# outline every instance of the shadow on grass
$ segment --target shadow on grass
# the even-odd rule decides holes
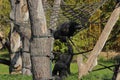
[[[0,58],[3,59],[8,59],[9,61],[9,53],[6,51],[0,51]]]

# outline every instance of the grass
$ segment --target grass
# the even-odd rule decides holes
[[[107,70],[95,71],[97,72],[92,72],[88,75],[83,77],[82,80],[111,80],[112,78],[112,71],[110,71],[106,69]]]
[[[107,69],[106,69],[104,70],[103,70],[92,72],[88,75],[83,77],[82,80],[111,80],[112,76],[112,71],[111,71]],[[30,76],[16,75],[9,75],[8,72],[8,66],[2,65],[0,65],[0,73],[1,71],[0,76],[0,80],[2,79],[3,80],[32,80],[32,77]],[[72,63],[71,66],[71,70],[72,74],[68,76],[65,80],[78,80],[78,71],[77,64],[76,63]],[[100,68],[100,66],[97,66],[97,68]]]
[[[6,65],[0,64],[0,75],[3,74],[8,74],[9,72],[9,67]],[[7,59],[8,61],[9,57],[8,52],[5,50],[1,50],[0,53],[0,58],[3,59]],[[1,79],[1,78],[0,77],[0,79]]]
[[[0,75],[3,74],[8,74],[9,72],[9,67],[5,65],[1,64],[0,65]],[[0,77],[0,79],[1,79],[1,78]]]
[[[3,74],[5,75],[0,75],[0,80],[32,80],[32,77],[30,76],[18,75],[13,75]]]
[[[87,75],[82,78],[81,80],[111,80],[113,73],[113,72],[107,69],[102,70],[93,72],[91,72]],[[5,65],[1,64],[0,65],[0,80],[32,80],[32,76],[17,75],[10,75],[9,72],[9,67]],[[68,76],[65,80],[78,80],[78,68],[76,63],[72,63],[71,66],[71,70],[72,74]],[[101,63],[107,65],[112,65],[114,62],[110,60],[108,61],[107,61],[102,58],[100,58],[99,63]],[[8,55],[5,51],[4,53],[0,52],[0,59],[2,57],[6,57]],[[95,67],[95,69],[101,68],[101,66],[97,65],[99,66]]]
[[[82,78],[81,80],[111,80],[113,73],[113,72],[107,69],[102,70],[93,72],[91,72],[87,75]],[[67,77],[66,80],[78,80],[78,73],[77,64],[76,63],[72,63],[71,68],[72,73],[69,77],[68,75],[68,79]],[[102,67],[98,65],[97,67],[96,65],[96,69],[100,68]],[[107,65],[111,65],[113,63],[108,62],[110,63],[107,63]],[[106,62],[105,63],[106,65]]]

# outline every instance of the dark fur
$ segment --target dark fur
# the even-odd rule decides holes
[[[70,64],[72,60],[73,56],[73,50],[71,45],[69,43],[68,46],[68,53],[61,54],[55,64],[54,68],[52,72],[53,76],[58,76],[62,79],[67,76],[67,75],[71,73],[70,70]]]
[[[4,64],[9,66],[10,64],[10,60],[2,59],[0,59],[0,64]]]
[[[53,76],[56,76],[60,78],[60,80],[61,80],[69,74],[71,73],[70,70],[70,64],[72,60],[73,56],[73,51],[72,47],[68,41],[67,37],[68,38],[69,38],[74,35],[77,30],[80,29],[79,25],[75,22],[64,22],[63,24],[58,27],[56,31],[55,30],[53,35],[55,39],[58,39],[62,42],[66,42],[67,44],[68,49],[67,53],[61,54],[58,58],[58,59],[55,64],[54,68],[52,72]]]
[[[120,0],[116,0],[116,3],[119,3],[120,1]]]
[[[80,25],[75,22],[64,22],[64,23],[60,25],[54,33],[54,38],[57,39],[58,39],[62,42],[66,42],[67,40],[67,38],[69,38],[75,34],[73,33],[77,32],[75,31],[81,27],[78,26]]]

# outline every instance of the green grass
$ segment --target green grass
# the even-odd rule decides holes
[[[81,80],[111,80],[113,73],[113,72],[107,69],[102,70],[93,72],[89,72],[91,73],[87,75],[82,78]],[[32,76],[17,75],[10,75],[9,72],[9,67],[5,65],[1,64],[0,65],[0,80],[32,80]],[[72,74],[68,76],[65,80],[78,80],[78,68],[76,63],[72,63],[71,66],[71,70]],[[111,60],[107,61],[102,58],[100,58],[99,63],[101,63],[110,66],[108,65],[112,65],[114,62]],[[6,58],[4,57],[8,56],[7,52],[2,53],[1,51],[0,53],[0,58]],[[101,68],[101,66],[97,65],[99,66],[95,67],[95,69]],[[7,58],[8,60],[8,57]]]
[[[103,70],[92,72],[86,76],[83,77],[82,80],[111,80],[112,76],[112,71],[111,71],[107,69],[106,69],[104,70]],[[0,72],[1,72],[0,76],[0,80],[2,79],[3,80],[32,80],[32,77],[30,76],[16,75],[9,75],[8,72],[8,66],[2,65],[0,65]],[[78,80],[78,71],[77,64],[76,63],[72,63],[71,66],[71,70],[72,74],[68,76],[69,77],[64,80]],[[100,68],[100,66],[97,66],[97,68]]]
[[[105,69],[103,70],[91,72],[87,75],[82,78],[81,80],[111,80],[113,73],[113,72],[107,69]],[[78,71],[77,64],[73,63],[71,66],[71,68],[72,74],[69,76],[67,76],[69,77],[64,80],[78,80]],[[105,62],[105,64],[109,65],[113,64],[111,63],[107,62],[109,63]],[[100,68],[102,67],[98,65],[97,67],[96,65],[96,69]]]
[[[5,65],[1,64],[0,65],[0,75],[3,74],[8,74],[9,72],[9,67]],[[0,77],[0,79],[1,79],[1,78]]]
[[[72,71],[71,75],[67,76],[69,77],[64,80],[77,80],[78,78],[78,68],[76,63],[72,63],[71,66],[71,73]]]
[[[106,69],[107,70],[95,71],[97,72],[92,72],[86,76],[85,76],[81,79],[86,80],[111,80],[112,78],[112,71],[110,71]]]
[[[16,75],[12,75],[4,74],[5,75],[0,75],[0,80],[32,80],[32,77],[30,76]]]
[[[1,50],[0,53],[0,58],[7,59],[9,59],[9,54],[7,50]]]
[[[9,72],[9,67],[6,65],[0,64],[0,75],[3,74],[8,74]],[[9,56],[7,51],[5,50],[1,50],[0,53],[0,58],[3,59],[9,59]],[[1,78],[0,77],[0,79],[1,79]]]

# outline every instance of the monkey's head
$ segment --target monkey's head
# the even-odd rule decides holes
[[[81,28],[78,23],[70,21],[71,22],[65,22],[58,27],[54,32],[54,38],[57,39],[58,39],[64,42],[66,41],[66,39],[72,36],[73,36],[76,31],[77,30]]]
[[[68,37],[69,37],[73,36],[76,31],[82,28],[81,27],[78,23],[72,21],[70,22],[69,23],[69,32]]]

